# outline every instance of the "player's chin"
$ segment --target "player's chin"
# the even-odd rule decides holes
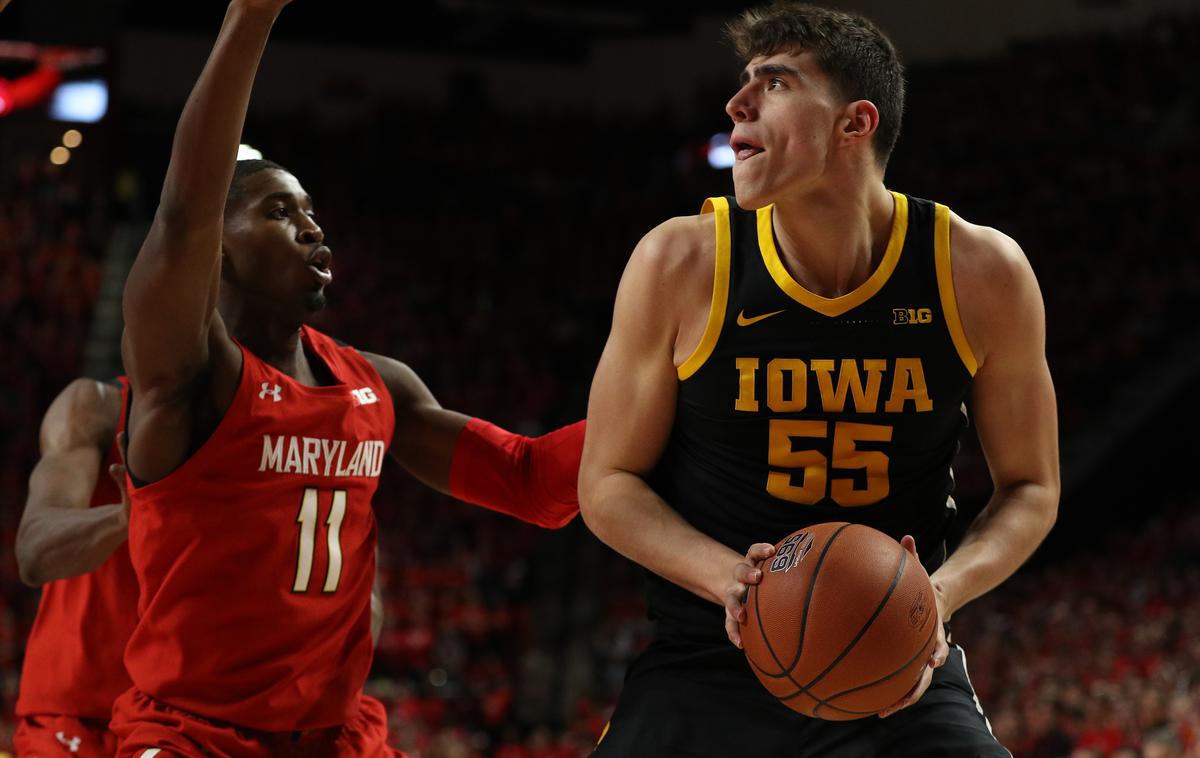
[[[735,174],[734,183],[734,191],[737,205],[744,210],[755,210],[769,205],[772,201],[767,193],[755,183],[748,181],[739,181]]]
[[[316,312],[322,310],[327,305],[327,298],[323,288],[309,292],[304,295],[304,307],[309,312]]]

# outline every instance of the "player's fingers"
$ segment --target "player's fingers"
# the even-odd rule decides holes
[[[755,543],[749,549],[746,556],[749,563],[756,563],[767,559],[774,555],[775,551],[774,545],[767,543]]]
[[[734,577],[737,582],[743,585],[748,585],[759,584],[762,579],[762,570],[754,566],[744,563],[738,563],[734,569]]]
[[[922,670],[922,674],[918,681],[905,697],[900,701],[894,705],[878,714],[880,718],[886,718],[918,701],[928,687],[931,682],[932,676],[932,667],[927,665]]]
[[[901,540],[900,543],[902,547],[915,557],[918,556],[915,543],[915,539],[910,535],[904,535]]]
[[[116,445],[120,462],[123,467],[126,463],[125,459],[125,455],[127,443],[127,432],[121,431],[116,436]]]
[[[725,626],[729,639],[737,648],[742,649],[742,643],[740,633],[740,625],[735,616],[731,615],[730,611],[727,606],[725,617]]]
[[[937,642],[931,657],[930,668],[938,668],[945,664],[948,658],[949,652],[948,644],[945,638],[944,631],[939,630],[937,637]]]

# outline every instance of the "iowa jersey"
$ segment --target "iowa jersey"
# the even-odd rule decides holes
[[[943,540],[953,511],[951,466],[966,419],[963,405],[976,364],[960,322],[951,280],[948,208],[894,192],[895,206],[891,236],[878,268],[857,289],[841,297],[825,298],[805,290],[785,269],[775,244],[771,207],[744,212],[729,198],[709,198],[703,209],[713,216],[717,245],[712,308],[699,347],[678,369],[680,384],[673,433],[650,481],[655,490],[694,527],[742,554],[755,542],[775,542],[795,530],[818,522],[849,521],[868,525],[897,538],[912,533],[925,566],[931,570],[943,559]],[[663,634],[724,638],[722,609],[659,577],[650,574],[649,607]]]

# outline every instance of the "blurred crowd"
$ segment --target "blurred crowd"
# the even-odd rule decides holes
[[[509,115],[469,88],[442,111],[410,103],[384,103],[365,113],[301,112],[251,121],[246,134],[305,183],[334,253],[335,284],[316,326],[358,347],[399,357],[420,373],[444,405],[534,435],[583,417],[590,378],[607,332],[615,286],[629,252],[642,234],[668,216],[694,212],[703,196],[729,192],[728,174],[707,167],[701,146],[726,123],[716,97],[708,124],[682,124],[668,111],[631,120],[572,113]],[[907,120],[889,172],[890,187],[945,202],[967,219],[997,227],[1021,242],[1039,277],[1047,305],[1048,350],[1059,393],[1063,438],[1080,435],[1138,370],[1194,327],[1191,304],[1200,301],[1200,228],[1189,193],[1200,181],[1200,148],[1188,128],[1200,115],[1200,72],[1181,64],[1200,43],[1200,18],[1157,21],[1131,34],[1038,42],[987,60],[913,68]],[[565,758],[586,755],[605,723],[626,666],[653,633],[643,611],[639,571],[595,541],[579,523],[547,533],[429,492],[398,471],[387,469],[377,499],[386,618],[368,689],[388,705],[397,744],[416,758]],[[975,684],[997,733],[1018,757],[1200,756],[1200,520],[1187,513],[1193,497],[1131,537],[1020,576],[954,618],[955,638],[965,646]],[[36,609],[37,594],[19,585],[11,551],[28,473],[36,458],[38,421],[53,395],[80,372],[106,248],[116,222],[150,215],[177,111],[128,111],[123,139],[162,146],[161,155],[129,157],[125,188],[115,200],[111,171],[25,161],[0,173],[0,425],[0,749],[7,744],[24,637]],[[958,498],[966,513],[986,500],[990,484],[976,445],[967,439],[958,466]],[[339,155],[312,146],[339,145]]]

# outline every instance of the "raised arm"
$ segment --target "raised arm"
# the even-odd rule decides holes
[[[492,509],[543,527],[558,528],[569,522],[579,511],[576,487],[585,424],[581,421],[537,438],[514,434],[488,422],[443,408],[420,378],[405,364],[384,356],[365,354],[382,376],[392,398],[396,416],[396,429],[390,449],[391,456],[424,484],[466,502]]]
[[[154,221],[131,270],[124,290],[123,307],[126,329],[123,341],[123,358],[135,392],[135,408],[131,419],[130,464],[141,477],[154,479],[170,471],[185,457],[190,439],[189,419],[177,417],[190,409],[192,388],[199,376],[214,368],[236,376],[240,354],[227,338],[216,314],[224,204],[232,177],[252,84],[270,29],[285,0],[235,0],[228,6],[223,26],[207,62],[185,106],[175,133],[171,157]],[[153,430],[146,436],[140,425],[148,421]]]
[[[44,417],[40,432],[41,456],[30,477],[27,500],[18,530],[15,552],[22,581],[31,586],[88,573],[100,566],[128,536],[128,501],[89,508],[101,464],[116,435],[121,407],[120,389],[90,379],[78,379],[66,387],[53,402]],[[115,472],[119,487],[123,485],[124,471],[119,465],[114,465]]]
[[[737,643],[737,625],[728,623],[741,613],[740,599],[747,588],[735,578],[743,563],[743,556],[696,530],[652,490],[645,480],[664,450],[673,425],[678,388],[676,357],[680,326],[692,313],[685,310],[685,302],[700,302],[704,315],[711,297],[715,251],[711,218],[674,219],[650,232],[637,246],[623,275],[616,298],[612,329],[592,383],[588,413],[588,428],[580,476],[580,499],[582,516],[597,537],[624,556],[705,599],[726,606],[729,636]]]
[[[1041,294],[1030,265],[1015,242],[996,231],[968,224],[955,216],[951,228],[953,278],[965,330],[979,365],[972,387],[973,415],[995,487],[992,497],[949,559],[932,576],[944,618],[1004,581],[1033,553],[1055,522],[1060,488],[1057,421],[1055,395],[1045,356],[1045,317]]]

